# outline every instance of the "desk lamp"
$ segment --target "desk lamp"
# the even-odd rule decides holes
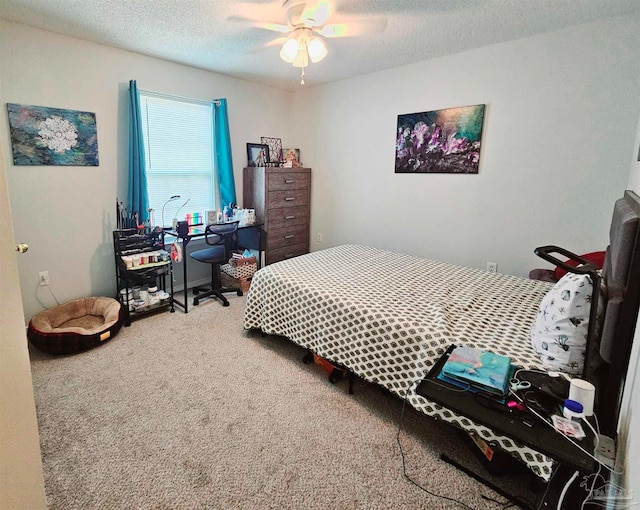
[[[166,227],[165,226],[164,217],[164,210],[166,205],[176,199],[180,198],[180,195],[176,195],[172,196],[163,204],[161,216],[162,216],[162,228]]]
[[[190,198],[188,198],[176,211],[174,215],[173,222],[173,229],[176,230],[178,221],[177,218],[178,213],[190,200]]]

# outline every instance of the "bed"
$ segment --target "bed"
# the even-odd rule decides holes
[[[246,303],[244,325],[245,329],[258,329],[267,334],[283,336],[325,359],[338,363],[364,380],[380,385],[400,397],[420,412],[452,424],[496,444],[521,460],[542,479],[549,480],[554,463],[549,458],[415,393],[417,381],[422,380],[451,344],[462,344],[506,355],[521,367],[544,369],[541,359],[532,346],[531,331],[538,315],[541,303],[554,287],[551,283],[498,274],[397,253],[372,247],[350,244],[311,253],[264,267],[254,275]],[[628,190],[615,204],[605,267],[602,273],[600,300],[603,316],[590,336],[583,376],[594,383],[600,396],[596,409],[605,429],[615,427],[638,310],[638,285],[640,281],[640,251],[637,246],[639,237],[640,198]]]

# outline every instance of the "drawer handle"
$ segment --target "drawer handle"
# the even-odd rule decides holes
[[[288,235],[284,236],[284,239],[290,239],[295,237],[295,235]]]
[[[285,197],[285,201],[291,201],[295,200],[295,197]]]
[[[285,178],[285,184],[292,184],[296,181],[292,180],[286,180]]]
[[[285,218],[286,220],[295,219],[295,215],[288,215],[290,216],[285,216]]]

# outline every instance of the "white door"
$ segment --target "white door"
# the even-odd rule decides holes
[[[46,508],[39,438],[25,328],[25,322],[16,260],[17,254],[13,235],[2,149],[0,144],[0,500],[4,509],[32,509],[37,510]]]

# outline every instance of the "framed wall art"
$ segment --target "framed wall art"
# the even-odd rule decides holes
[[[247,143],[247,149],[248,167],[262,167],[266,166],[269,162],[269,148],[266,144]]]
[[[283,161],[282,143],[280,138],[261,137],[261,144],[268,145],[269,149],[269,161],[273,163],[277,163]]]
[[[417,113],[398,115],[396,139],[395,173],[447,173],[478,174],[485,104],[481,105],[467,106]]]
[[[14,165],[23,166],[57,165],[64,166],[99,166],[98,153],[96,120],[95,113],[46,107],[14,104],[7,104]]]

